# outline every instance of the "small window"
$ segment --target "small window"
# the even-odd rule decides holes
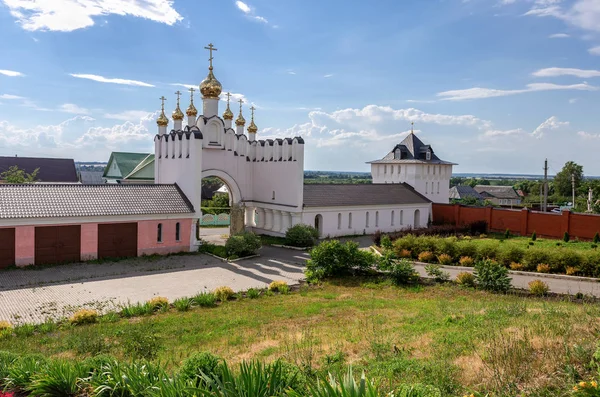
[[[162,242],[162,225],[160,222],[157,227],[157,242]]]
[[[400,210],[400,225],[403,225],[403,210]]]
[[[441,193],[440,192],[440,182],[437,182],[437,194]]]
[[[427,161],[431,160],[431,151],[428,150],[426,153],[426,159]]]
[[[427,169],[427,174],[430,174],[430,167],[428,164]]]
[[[401,152],[399,148],[396,148],[394,155],[395,160],[396,159],[400,159],[401,157]]]
[[[366,212],[366,218],[365,227],[368,228],[369,228],[369,219],[370,215],[369,212]]]
[[[394,174],[394,168],[392,164],[390,167],[391,171],[389,172],[392,174]]]
[[[380,212],[376,211],[375,218],[375,227],[379,227],[379,213]]]
[[[426,182],[426,189],[425,194],[428,194],[428,182]]]
[[[348,224],[348,228],[351,229],[352,227],[352,213],[349,213]]]
[[[180,241],[180,223],[178,222],[176,223],[175,232],[175,237],[176,241]]]
[[[387,165],[384,165],[384,174],[387,174]]]
[[[340,230],[342,226],[342,214],[340,213],[338,213],[338,230]]]
[[[396,211],[392,210],[391,215],[391,226],[394,226],[395,218],[395,212]]]
[[[275,200],[275,191],[272,191],[272,200]]]
[[[400,174],[401,172],[401,166],[400,165],[396,166],[398,167],[398,169],[397,173]]]
[[[433,169],[433,175],[436,175],[436,168],[438,167],[434,166]]]

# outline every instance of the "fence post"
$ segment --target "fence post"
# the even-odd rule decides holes
[[[484,209],[486,209],[486,219],[488,230],[490,230],[491,232],[492,224],[492,214],[493,208],[490,206],[488,206]]]
[[[456,204],[454,205],[455,219],[455,225],[457,228],[460,224],[460,204]]]
[[[562,228],[561,233],[563,236],[565,232],[569,233],[570,236],[570,222],[571,212],[568,210],[563,210],[561,214],[561,218]]]
[[[521,216],[520,235],[522,236],[526,236],[528,231],[528,227],[529,209],[527,208],[523,208],[521,212]]]

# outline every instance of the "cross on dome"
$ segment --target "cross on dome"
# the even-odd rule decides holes
[[[172,118],[175,120],[183,120],[184,116],[180,108],[180,95],[182,94],[179,90],[175,93],[177,96],[177,103],[176,108],[173,112],[172,114]]]
[[[234,116],[230,108],[230,101],[231,93],[229,92],[226,93],[227,99],[227,107],[224,113],[223,114],[223,119],[228,120],[232,120]]]
[[[186,111],[186,113],[190,118],[191,116],[196,117],[198,112],[194,105],[194,92],[196,90],[192,87],[187,91],[190,91],[190,104]]]
[[[166,99],[163,95],[159,98],[161,101],[161,113],[157,119],[157,125],[160,127],[165,127],[168,125],[169,121],[164,112],[164,103]]]
[[[202,94],[204,99],[218,99],[222,91],[222,86],[220,82],[216,79],[213,73],[213,51],[217,50],[211,42],[205,49],[209,50],[210,55],[209,58],[209,72],[207,77],[201,82],[200,86],[200,90]]]
[[[208,43],[210,44],[206,47],[203,47],[208,50],[209,50],[209,55],[210,53],[209,60],[210,64],[209,69],[211,70],[213,69],[212,60],[214,59],[213,56],[212,52],[215,51],[219,50],[213,47],[215,46],[211,43]]]
[[[235,122],[236,126],[240,126],[242,127],[244,126],[246,121],[243,116],[242,113],[242,106],[243,102],[244,102],[242,98],[239,99],[240,108],[238,117]]]

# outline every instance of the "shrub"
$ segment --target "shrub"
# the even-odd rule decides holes
[[[512,262],[509,266],[511,270],[520,271],[525,270],[525,266],[521,263],[517,262]]]
[[[511,236],[510,230],[508,228],[505,230],[504,237],[505,239],[509,239]]]
[[[120,344],[122,347],[125,354],[135,359],[139,359],[152,360],[156,358],[160,349],[162,349],[162,341],[153,328],[151,323],[142,323],[138,326],[126,329],[122,332]]]
[[[307,261],[305,274],[309,282],[313,282],[321,280],[325,278],[346,274],[356,269],[361,270],[369,268],[376,262],[376,258],[372,252],[368,251],[360,250],[357,243],[350,241],[343,244],[337,240],[330,240],[321,243],[310,251],[310,259]]]
[[[157,296],[147,301],[148,306],[152,308],[153,312],[164,308],[168,308],[169,302],[167,298],[165,297]]]
[[[464,241],[460,241],[457,245],[458,250],[458,254],[462,257],[469,257],[474,258],[477,256],[478,250],[478,246],[474,243],[473,242],[468,240],[466,241],[462,240]]]
[[[123,317],[128,318],[141,316],[151,314],[154,312],[154,308],[147,303],[138,303],[134,305],[128,305],[122,308],[120,313]]]
[[[11,368],[14,362],[18,359],[17,355],[11,352],[5,351],[0,351],[0,391],[4,388],[5,379],[8,375],[9,368]]]
[[[511,288],[511,280],[508,274],[508,269],[502,265],[489,260],[483,260],[475,264],[475,270],[474,274],[477,286],[488,291],[505,293]]]
[[[194,382],[196,386],[201,385],[201,376],[207,376],[212,378],[214,375],[218,375],[218,368],[223,359],[209,352],[200,352],[194,354],[185,360],[179,370],[179,376],[184,380],[189,380]]]
[[[563,237],[563,241],[565,242],[569,242],[570,238],[569,233],[565,231]]]
[[[285,293],[289,292],[289,287],[286,281],[278,280],[279,281],[274,281],[269,284],[268,289],[273,292],[280,292]]]
[[[419,280],[419,275],[416,271],[412,263],[405,259],[395,261],[390,265],[389,272],[390,277],[395,284],[400,285],[406,284],[413,283]]]
[[[304,224],[297,224],[287,229],[285,237],[287,245],[298,247],[310,247],[314,246],[319,237],[319,233],[317,229],[312,226]]]
[[[596,244],[600,243],[600,236],[599,232],[596,232],[593,238],[593,243]]]
[[[537,265],[536,270],[539,273],[549,273],[550,271],[550,267],[548,264],[544,264],[542,263]]]
[[[0,334],[2,334],[4,332],[11,332],[13,328],[13,326],[7,321],[0,321]]]
[[[251,232],[243,232],[238,234],[230,236],[227,240],[225,246],[227,254],[230,258],[236,258],[243,257],[251,255],[256,254],[262,243],[259,236]]]
[[[192,305],[192,299],[185,297],[177,299],[173,302],[173,304],[177,311],[182,312],[189,311]]]
[[[458,254],[457,240],[456,237],[447,237],[449,238],[439,239],[436,244],[435,251],[438,255],[444,254],[449,256],[452,261]]]
[[[451,275],[447,272],[442,270],[442,269],[439,265],[433,264],[429,264],[425,266],[425,268],[426,274],[434,279],[434,281],[439,282],[444,282],[449,280]]]
[[[498,254],[498,261],[507,267],[514,262],[518,263],[522,261],[525,252],[522,248],[515,246],[509,245],[501,249]]]
[[[27,355],[18,358],[18,359],[12,362],[11,366],[9,366],[4,382],[6,388],[18,392],[24,392],[31,385],[32,377],[35,374],[39,372],[47,365],[46,360],[44,357],[37,355]]]
[[[413,252],[414,244],[416,238],[413,234],[408,234],[398,239],[393,242],[393,247],[394,251],[399,258],[400,256],[400,252],[405,251]]]
[[[577,252],[573,250],[567,249],[561,249],[552,256],[550,265],[552,271],[561,273],[565,272],[567,267],[577,267],[581,265],[583,257]]]
[[[99,396],[118,396],[122,397],[145,396],[150,396],[156,392],[158,383],[164,379],[168,379],[168,375],[159,367],[147,362],[142,362],[129,364],[113,361],[104,365],[101,370],[95,376],[91,378],[91,385],[94,389],[94,395]],[[176,394],[174,395],[189,395],[188,394]]]
[[[251,299],[254,299],[259,298],[260,294],[260,292],[258,289],[254,288],[251,288],[246,291],[246,296]]]
[[[196,295],[192,298],[194,303],[198,306],[203,307],[215,307],[216,305],[217,298],[214,293],[208,292],[203,292]]]
[[[460,266],[471,267],[474,265],[474,260],[472,257],[468,256],[462,256],[459,261]]]
[[[578,272],[578,268],[577,267],[567,266],[566,269],[566,274],[569,275],[574,275]]]
[[[532,233],[531,239],[532,241],[536,241],[537,239],[537,235],[535,231]]]
[[[75,325],[90,324],[98,322],[98,311],[91,309],[80,309],[74,313],[70,319],[70,323]]]
[[[453,261],[451,256],[447,254],[442,254],[438,256],[438,262],[443,265],[452,265]]]
[[[220,302],[225,302],[235,295],[234,291],[230,287],[226,286],[220,286],[222,287],[217,287],[213,292],[213,293],[217,300],[222,301]]]
[[[31,384],[26,388],[33,396],[56,397],[61,397],[76,396],[80,394],[81,379],[87,374],[84,368],[80,363],[73,363],[66,361],[60,360],[58,361],[52,361],[40,372],[34,373],[31,379]]]
[[[530,293],[537,296],[543,296],[547,294],[549,290],[549,288],[548,284],[540,280],[533,280],[528,283]]]
[[[424,262],[429,262],[433,260],[434,259],[434,255],[432,252],[428,251],[424,251],[420,253],[419,252],[418,259],[419,261]]]
[[[497,241],[487,241],[479,245],[477,252],[477,256],[479,260],[496,259],[499,249],[499,245]]]
[[[382,248],[387,249],[392,249],[392,243],[391,238],[387,235],[383,235],[381,238],[380,244]]]
[[[599,246],[596,244],[590,244],[590,247],[593,249],[595,249]]]
[[[417,255],[424,252],[429,252],[431,253],[435,252],[437,243],[439,239],[438,237],[423,236],[419,236],[414,239],[414,244],[412,250],[413,253]]]
[[[532,270],[536,269],[537,265],[543,263],[549,263],[551,258],[548,250],[541,248],[533,248],[526,250],[524,255],[523,260],[527,266],[527,270]]]
[[[471,287],[475,287],[475,278],[473,274],[469,272],[461,272],[457,274],[456,279],[456,283],[460,285]]]
[[[412,254],[410,250],[402,249],[398,255],[399,258],[411,258],[412,256]]]

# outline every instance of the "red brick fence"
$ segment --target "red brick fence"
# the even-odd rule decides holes
[[[458,205],[433,203],[433,223],[449,223],[458,225],[471,223],[475,221],[486,221],[490,230],[494,232],[503,232],[508,228],[512,233],[524,236],[530,235],[535,231],[538,236],[557,238],[563,238],[564,232],[568,232],[571,238],[592,239],[596,232],[600,232],[600,215],[580,214],[565,211],[561,214],[537,212],[526,209],[519,210],[501,209],[490,207],[473,207]]]

